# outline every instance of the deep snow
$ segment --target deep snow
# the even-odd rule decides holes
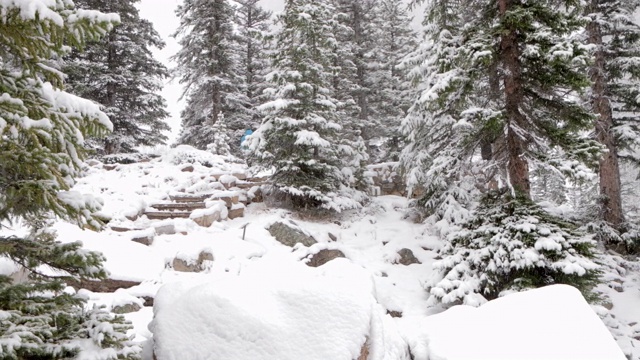
[[[105,170],[102,163],[92,162],[74,190],[98,195],[104,199],[103,212],[113,217],[109,225],[140,229],[134,232],[116,232],[109,229],[96,234],[62,222],[55,225],[61,242],[82,240],[86,248],[103,252],[107,258],[106,267],[114,279],[142,281],[140,285],[111,294],[80,292],[89,299],[89,306],[95,303],[112,307],[143,296],[156,296],[156,320],[149,329],[154,313],[149,306],[124,316],[135,324],[132,333],[136,341],[145,342],[156,332],[158,338],[183,338],[181,350],[157,348],[175,358],[205,358],[194,353],[189,357],[188,349],[202,348],[228,359],[339,359],[337,352],[356,358],[367,335],[372,349],[370,359],[401,359],[407,344],[416,360],[470,358],[459,352],[466,342],[475,349],[482,344],[489,350],[507,342],[498,336],[524,333],[531,337],[554,333],[554,343],[567,343],[567,351],[576,348],[571,341],[577,334],[585,334],[585,349],[596,349],[612,359],[621,358],[598,326],[596,311],[615,336],[624,353],[633,359],[640,359],[640,324],[640,270],[637,264],[613,255],[603,256],[606,283],[598,288],[611,301],[612,311],[596,304],[590,308],[573,292],[562,290],[534,293],[532,300],[517,301],[519,294],[511,295],[475,309],[454,309],[436,316],[443,309],[426,307],[427,294],[423,285],[431,275],[439,243],[427,225],[414,223],[405,217],[409,200],[395,196],[374,197],[365,208],[345,212],[333,218],[311,219],[258,202],[247,206],[244,217],[215,223],[209,228],[200,227],[189,219],[150,221],[144,216],[134,221],[127,218],[181,190],[203,193],[218,190],[220,184],[210,180],[209,174],[236,174],[246,172],[246,168],[227,159],[180,147],[176,149],[156,149],[162,156],[151,161],[118,166],[112,170]],[[273,221],[291,221],[319,241],[317,245],[288,247],[276,242],[266,229]],[[183,273],[175,271],[169,265],[173,258],[196,258],[204,248],[213,253],[214,261],[201,273]],[[205,326],[222,338],[229,337],[229,346],[256,344],[254,357],[236,353],[221,340],[212,344],[188,331]],[[341,250],[348,260],[335,260],[319,268],[307,268],[304,263],[309,255],[328,248]],[[157,235],[150,247],[131,241],[135,234],[154,235],[153,226],[173,224],[178,232],[173,235]],[[554,349],[555,345],[539,343],[509,347],[520,354],[544,354],[534,349]],[[398,250],[410,248],[421,264],[403,265],[398,263]],[[318,357],[302,356],[300,344],[309,344]],[[9,273],[16,269],[12,264],[0,258],[0,272]],[[193,172],[182,172],[184,158],[195,162]],[[208,325],[198,323],[205,313],[213,314]],[[498,323],[482,320],[499,316],[506,317],[505,321]],[[288,347],[276,343],[286,335],[291,340]],[[487,358],[498,358],[495,353],[485,352]],[[211,167],[201,166],[198,161],[207,162]],[[392,318],[386,311],[402,316]],[[248,223],[243,241],[243,226]],[[539,308],[529,305],[543,303]],[[475,325],[468,322],[477,318]],[[336,322],[343,326],[334,328]]]

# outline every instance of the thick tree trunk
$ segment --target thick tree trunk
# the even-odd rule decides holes
[[[603,46],[602,34],[600,27],[597,23],[593,22],[587,26],[588,38],[589,43],[596,46],[595,61],[590,70],[590,75],[592,82],[592,102],[593,110],[598,116],[595,122],[595,133],[597,141],[606,147],[607,151],[599,162],[599,186],[601,201],[601,218],[619,231],[624,221],[622,209],[620,173],[616,140],[612,132],[613,122],[612,108],[608,98],[607,81],[605,71],[606,61]],[[591,10],[596,10],[600,0],[591,0]]]
[[[507,127],[506,138],[506,148],[507,152],[509,181],[515,192],[530,198],[530,191],[529,170],[527,161],[524,157],[525,139],[518,133],[526,130],[526,119],[519,109],[524,99],[524,94],[522,84],[522,70],[520,60],[520,51],[517,36],[517,30],[513,25],[505,30],[500,41],[500,56],[504,69],[504,83],[505,111]],[[513,5],[513,0],[498,0],[500,16],[504,17]]]

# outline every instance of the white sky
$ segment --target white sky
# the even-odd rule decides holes
[[[179,49],[177,41],[171,37],[179,25],[179,21],[175,14],[175,10],[182,0],[141,0],[139,7],[141,17],[151,21],[161,37],[165,40],[166,44],[165,48],[161,50],[155,49],[153,54],[170,69],[175,65],[169,62],[169,57],[175,54]],[[178,83],[178,79],[166,83],[162,95],[167,102],[169,111],[171,116],[168,122],[172,129],[171,134],[169,134],[169,144],[173,143],[177,137],[180,130],[180,112],[184,105],[184,101],[178,101],[182,91],[181,87]],[[262,0],[261,5],[266,9],[276,12],[282,11],[284,4],[284,0]]]

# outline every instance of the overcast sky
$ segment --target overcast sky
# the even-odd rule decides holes
[[[175,10],[182,0],[141,0],[139,7],[141,17],[151,21],[158,32],[165,41],[167,45],[162,50],[154,49],[154,55],[170,69],[175,65],[169,62],[169,57],[175,54],[179,49],[177,42],[171,36],[175,31],[179,25],[179,21],[175,14]],[[169,144],[173,143],[177,137],[180,129],[180,112],[184,105],[184,101],[178,101],[182,91],[177,79],[176,80],[167,82],[162,93],[168,104],[168,111],[172,114],[168,122],[172,129],[169,139]],[[260,3],[263,7],[274,12],[280,12],[283,8],[284,0],[262,0]]]

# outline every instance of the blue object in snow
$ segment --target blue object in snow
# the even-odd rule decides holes
[[[241,147],[245,141],[247,136],[251,135],[254,132],[250,129],[246,129],[244,134],[241,138]]]

